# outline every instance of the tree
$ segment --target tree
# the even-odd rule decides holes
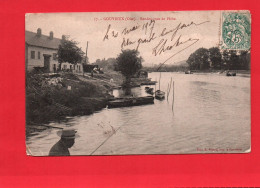
[[[191,70],[204,70],[209,68],[209,53],[208,49],[203,48],[199,48],[199,49],[195,51],[195,52],[191,54],[187,61],[187,62],[189,65]]]
[[[229,69],[233,69],[234,70],[239,69],[239,56],[237,55],[237,51],[235,50],[230,50],[231,56],[230,54],[230,58]]]
[[[240,70],[249,70],[250,68],[250,51],[246,51],[242,50],[241,51],[231,50],[224,50],[222,55],[223,57],[223,63],[225,64],[225,68],[227,69]]]
[[[89,62],[89,58],[85,56],[83,56],[82,59],[82,63],[85,64],[91,64]]]
[[[200,66],[199,62],[196,61],[195,53],[192,53],[189,57],[187,61],[187,62],[189,66],[190,70],[199,70]]]
[[[223,65],[225,69],[229,69],[230,55],[229,50],[224,50],[222,54],[223,60]]]
[[[73,64],[76,64],[81,62],[83,57],[84,53],[77,45],[78,44],[76,41],[70,40],[67,38],[63,39],[62,39],[58,49],[58,57],[59,67],[61,70],[61,63],[66,62]]]
[[[219,48],[215,47],[213,47],[209,49],[209,56],[210,60],[212,63],[211,65],[213,69],[221,69],[222,67],[222,56],[220,52]]]
[[[246,70],[250,69],[250,52],[245,50],[242,50],[240,53],[239,59],[239,63],[240,69]]]
[[[101,68],[106,71],[111,71],[112,69],[112,72],[115,68],[116,60],[115,58],[110,58],[106,59],[102,59],[104,60],[97,59],[94,63],[94,64],[99,66],[99,68]]]
[[[245,68],[248,70],[250,70],[251,66],[251,52],[249,51],[246,55],[246,64],[245,62],[246,66]]]
[[[212,64],[211,65],[213,69],[238,70],[249,70],[250,68],[250,51],[240,50],[242,51],[232,50],[226,50],[220,51],[218,47],[213,47],[208,50],[204,48],[200,48],[193,53],[191,54],[186,62],[188,63],[190,70],[205,70],[209,68],[209,60],[210,60]]]
[[[229,69],[233,70],[240,69],[239,66],[240,68],[239,61],[239,56],[237,55],[237,51],[233,50],[224,50],[223,53],[223,59],[225,66],[226,69],[231,70]]]
[[[142,62],[143,60],[141,56],[139,56],[139,52],[135,50],[122,50],[122,51],[118,56],[116,59],[116,70],[120,71],[122,74],[126,79],[126,83],[127,85],[130,81],[130,78],[139,71],[142,67]]]

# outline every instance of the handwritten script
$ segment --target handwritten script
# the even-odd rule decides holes
[[[183,23],[181,22],[171,28],[164,27],[162,30],[155,30],[156,24],[156,20],[150,20],[141,25],[138,24],[128,27],[123,28],[122,31],[117,31],[113,30],[111,24],[108,25],[106,32],[103,38],[103,41],[109,41],[115,38],[122,37],[121,48],[122,50],[128,47],[132,47],[137,51],[141,45],[150,44],[152,47],[151,55],[158,56],[167,52],[174,52],[170,57],[160,64],[159,68],[169,60],[176,55],[181,52],[189,48],[193,45],[199,41],[199,38],[188,37],[183,37],[182,30],[192,27],[197,27],[210,21],[205,21],[200,23],[196,23],[192,21],[188,23]],[[130,34],[134,34],[137,32],[141,32],[142,37],[138,37],[136,38],[131,36]],[[174,50],[179,46],[181,49],[178,48],[178,52]]]

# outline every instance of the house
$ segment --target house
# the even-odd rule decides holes
[[[62,40],[65,40],[65,36],[63,34],[62,39],[56,38],[54,38],[54,34],[51,30],[49,36],[45,35],[43,35],[41,30],[42,29],[38,28],[36,33],[29,31],[25,31],[25,55],[26,67],[26,71],[31,71],[35,69],[41,69],[45,71],[46,72],[56,72],[59,67],[58,59],[57,55],[59,46]],[[79,63],[75,65],[68,63],[62,63],[61,65],[61,69],[73,72],[82,72],[83,70],[82,65],[83,64]]]

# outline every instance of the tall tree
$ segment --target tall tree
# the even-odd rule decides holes
[[[224,50],[222,53],[222,58],[223,64],[222,62],[224,69],[229,69],[230,55],[230,54],[229,50]]]
[[[213,47],[208,50],[204,48],[200,48],[193,53],[191,54],[186,62],[188,63],[190,70],[205,70],[209,68],[209,60],[210,60],[212,64],[211,65],[213,69],[221,69],[230,70],[228,69],[238,70],[242,69],[243,70],[249,70],[250,68],[250,51],[225,50],[221,51],[217,47]]]
[[[213,69],[221,69],[222,67],[222,56],[220,52],[219,48],[215,47],[213,47],[209,49],[209,57],[212,64],[211,65]]]
[[[67,37],[67,38],[61,40],[61,44],[59,45],[58,52],[58,61],[60,65],[60,70],[61,68],[61,63],[66,62],[73,64],[76,64],[81,62],[83,57],[84,53],[81,48],[80,48],[77,46],[78,42],[71,40]]]
[[[192,70],[199,70],[200,69],[200,65],[198,61],[196,61],[196,57],[195,53],[192,53],[189,57],[187,61],[188,65],[189,65],[189,69]]]
[[[237,55],[237,51],[235,50],[230,50],[230,56],[229,69],[234,69],[232,70],[240,69],[239,66],[240,68],[239,63],[239,56]]]
[[[250,52],[245,50],[244,50],[240,52],[239,61],[240,69],[242,69],[246,70],[250,69]]]
[[[251,69],[251,52],[249,51],[246,55],[246,63],[247,61],[246,65],[246,69],[249,70]]]
[[[142,62],[143,60],[141,56],[139,56],[139,52],[135,50],[122,50],[122,51],[118,56],[116,59],[116,70],[120,71],[122,74],[126,79],[126,83],[127,85],[130,81],[130,78],[139,71],[142,67]]]
[[[195,51],[195,52],[191,54],[187,61],[187,62],[192,70],[205,70],[209,68],[209,53],[208,49],[204,48],[199,48],[199,49]]]

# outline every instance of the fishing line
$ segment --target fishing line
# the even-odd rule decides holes
[[[105,145],[105,142],[117,132],[121,127],[121,126],[117,129],[116,130],[116,131],[108,137],[95,149],[90,155],[91,155],[97,151],[104,143]]]
[[[108,139],[109,141],[109,137],[110,138],[123,126],[121,125],[120,127],[115,130],[113,134],[112,134],[103,141],[94,151],[90,153],[90,155],[94,154],[99,148],[107,142]],[[127,122],[131,119],[129,119],[124,123],[129,123]]]

